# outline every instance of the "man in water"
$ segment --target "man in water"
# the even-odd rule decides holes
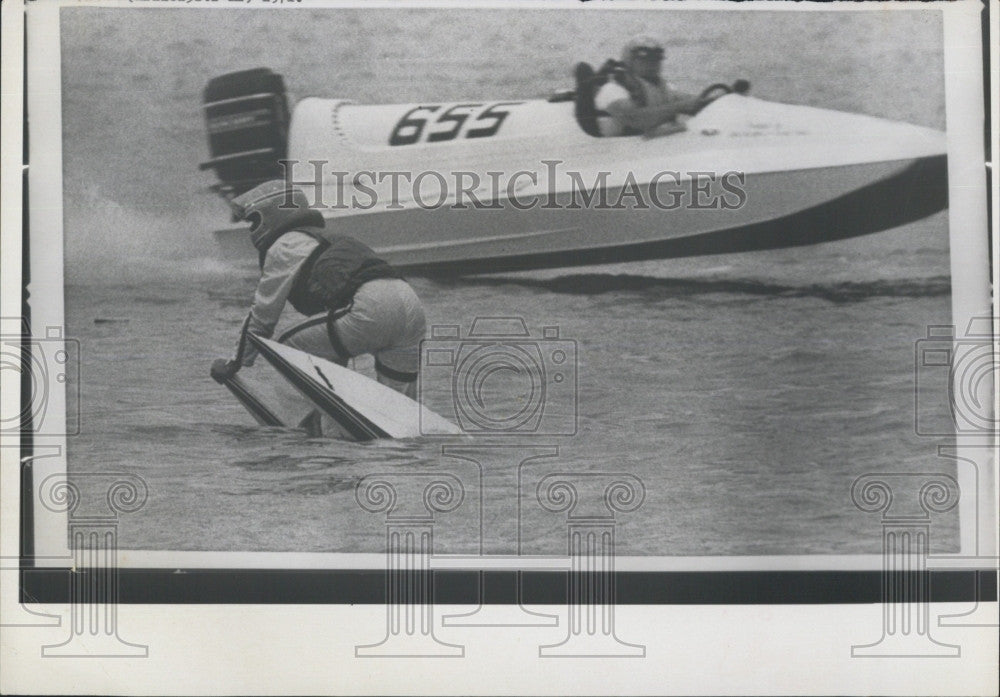
[[[616,71],[612,76],[596,93],[594,102],[596,109],[604,114],[597,119],[602,136],[613,136],[651,134],[663,125],[666,133],[684,129],[676,120],[678,114],[695,114],[704,104],[699,98],[678,91],[663,81],[660,73],[665,50],[660,42],[648,36],[637,36],[628,42],[623,50],[622,59],[623,70]]]
[[[413,290],[388,263],[377,257],[373,250],[352,237],[327,230],[322,215],[310,206],[303,192],[280,180],[268,181],[231,201],[237,218],[250,222],[251,240],[258,251],[261,275],[250,311],[244,323],[234,357],[222,370],[213,366],[212,377],[221,382],[235,374],[241,366],[252,365],[258,352],[247,338],[248,332],[269,339],[287,302],[308,319],[290,328],[279,338],[279,342],[345,366],[349,358],[366,353],[373,353],[378,381],[414,399],[419,362],[419,345],[425,334],[424,308]]]

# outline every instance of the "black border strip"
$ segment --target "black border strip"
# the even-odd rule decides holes
[[[31,376],[30,345],[27,341],[30,337],[30,323],[31,313],[28,288],[30,283],[29,155],[28,72],[27,48],[28,44],[26,13],[23,31],[23,113],[22,188],[22,267],[21,271],[22,355],[22,376]],[[19,551],[22,567],[31,564],[30,560],[34,553],[34,480],[30,459],[33,454],[33,426],[30,407],[32,395],[32,388],[28,379],[22,379],[20,395],[21,422],[20,427],[20,454],[21,458],[20,477],[20,522]]]
[[[386,574],[385,570],[275,570],[217,569],[195,570],[119,569],[118,602],[128,604],[378,604],[385,603]],[[883,574],[879,571],[743,571],[735,572],[615,572],[617,605],[643,604],[866,604],[882,602]],[[442,570],[432,572],[435,604],[567,604],[569,572],[515,571],[464,571]],[[995,570],[928,571],[930,602],[997,602],[997,576]],[[69,603],[71,582],[80,582],[79,574],[96,574],[95,570],[37,569],[22,570],[21,602]],[[916,574],[907,575],[916,583]]]

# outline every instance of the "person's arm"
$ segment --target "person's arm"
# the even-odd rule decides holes
[[[694,115],[709,103],[701,98],[697,95],[676,91],[671,89],[670,94],[671,102],[675,107],[679,113],[687,115]]]
[[[648,133],[665,123],[674,120],[678,114],[692,115],[698,111],[704,106],[704,102],[695,96],[682,93],[672,92],[670,101],[666,104],[656,106],[638,107],[628,98],[615,100],[606,106],[606,111],[628,128]]]
[[[247,339],[248,332],[268,339],[272,335],[285,305],[299,269],[319,243],[307,234],[292,231],[283,235],[268,251],[251,308],[241,331],[234,360],[244,366],[252,365],[258,352]]]

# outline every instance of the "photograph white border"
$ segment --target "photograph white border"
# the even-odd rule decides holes
[[[944,12],[944,39],[949,190],[949,219],[952,287],[952,323],[960,334],[973,317],[991,317],[986,237],[974,231],[986,231],[986,193],[982,186],[984,154],[977,114],[983,113],[981,55],[975,51],[981,32],[975,2],[965,2]],[[46,239],[45,254],[32,254],[30,295],[32,335],[44,337],[47,327],[64,327],[62,208],[62,117],[61,90],[28,90],[28,112],[41,115],[30,122],[29,184],[33,231]],[[319,568],[338,569],[381,568],[383,557],[378,554],[207,551],[203,552],[130,551],[122,557],[122,566],[142,568]],[[617,557],[618,570],[763,570],[838,569],[879,570],[882,556],[874,555],[788,555],[703,557]],[[33,6],[28,14],[28,59],[32,83],[61,85],[59,8],[86,6],[148,8],[170,6],[171,1],[105,2],[46,2]],[[35,510],[35,546],[41,566],[64,566],[69,551],[66,545],[67,516],[38,506]],[[996,509],[965,495],[958,501],[961,532],[959,557],[974,556],[976,547],[983,548],[983,532],[995,527]],[[35,482],[66,471],[65,438],[41,440],[40,445],[60,445],[62,455],[37,460],[34,467]],[[741,4],[735,11],[835,11],[830,5],[789,6],[768,4]],[[61,384],[52,390],[47,417],[66,421],[66,392]],[[291,7],[267,5],[271,10],[296,11],[302,7],[358,7],[357,3],[312,1]],[[668,11],[734,11],[717,3],[685,3]],[[845,9],[875,11],[914,11],[906,3],[872,6],[853,4]],[[620,2],[595,4],[597,10],[650,9],[645,3]],[[976,491],[977,482],[968,478],[967,468],[961,468],[959,485],[962,492]],[[982,445],[982,437],[962,435],[958,438],[961,459],[965,445]],[[421,2],[407,6],[445,8],[463,5],[455,2]],[[397,6],[392,2],[364,3],[364,8]],[[511,3],[485,2],[468,4],[509,8]],[[544,4],[556,8],[577,3],[556,2]],[[521,2],[520,6],[538,8],[539,2]],[[995,547],[995,536],[984,547]],[[253,9],[266,7],[262,0]],[[225,11],[240,11],[243,5]]]
[[[958,659],[851,659],[849,647],[878,633],[880,609],[875,606],[619,606],[618,621],[631,639],[650,646],[645,660],[597,659],[593,662],[542,660],[527,650],[517,630],[470,633],[464,661],[388,659],[383,662],[354,659],[353,645],[371,637],[385,621],[384,606],[222,606],[130,605],[119,608],[119,625],[126,638],[150,644],[148,659],[42,659],[38,648],[65,634],[66,606],[39,606],[39,610],[63,616],[63,628],[27,629],[0,626],[1,690],[7,693],[99,692],[104,694],[205,693],[468,693],[820,694],[824,693],[913,694],[996,694],[997,658],[995,628],[938,629],[938,639],[960,641],[963,651]],[[981,125],[971,105],[982,105],[979,5],[971,0],[949,6],[945,20],[950,199],[949,217],[953,287],[953,323],[959,331],[971,318],[995,315],[987,295],[986,238],[969,231],[985,229]],[[47,245],[44,264],[32,262],[32,331],[63,325],[62,286],[61,115],[58,90],[28,92],[29,110],[42,116],[31,122],[32,229],[60,232],[60,243]],[[20,318],[20,251],[20,202],[21,76],[22,6],[9,0],[3,2],[3,192],[2,317]],[[20,459],[9,435],[2,438],[0,452],[0,559],[18,558]],[[33,2],[40,40],[28,43],[33,83],[59,84],[58,3]],[[996,558],[996,510],[982,505],[970,529],[967,499],[963,504],[960,558]],[[36,442],[35,482],[65,469],[65,440],[59,443]],[[767,564],[810,562],[809,569],[839,568],[839,562],[864,563],[880,557],[750,557]],[[36,521],[36,539],[47,552],[55,539],[66,540],[66,519],[57,515]],[[18,383],[5,373],[0,398],[4,422],[20,412]],[[18,603],[18,586],[0,573],[0,608]],[[766,7],[741,5],[740,10],[829,11],[831,5],[783,7],[768,2]],[[162,566],[152,551],[121,560],[123,566]],[[741,558],[690,558],[712,571]],[[932,616],[969,610],[966,603],[934,604]],[[996,75],[993,71],[993,152],[997,151]],[[851,10],[894,11],[897,3],[866,7],[850,2]],[[998,479],[995,465],[991,474],[994,490],[979,495],[993,505]],[[716,4],[693,3],[671,9],[725,9]],[[993,537],[970,539],[970,530],[990,531]],[[65,412],[65,394],[48,408]],[[97,2],[73,5],[118,6],[126,3]],[[228,560],[244,565],[243,554],[233,553]],[[674,558],[678,570],[687,569],[685,558]],[[384,568],[384,555],[361,555],[379,559],[376,568]],[[387,7],[394,3],[372,2],[365,7]],[[437,2],[421,6],[452,7],[456,4]],[[612,3],[595,3],[597,9],[612,9]],[[65,544],[48,556],[61,557]],[[961,448],[989,445],[961,442]],[[996,36],[997,12],[990,18]]]

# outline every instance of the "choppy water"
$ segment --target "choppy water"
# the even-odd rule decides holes
[[[195,167],[207,155],[199,102],[204,81],[226,71],[265,65],[283,74],[295,95],[318,94],[376,102],[536,96],[566,84],[569,67],[578,59],[600,62],[639,29],[666,38],[671,79],[686,88],[746,76],[762,98],[861,112],[944,129],[940,23],[929,13],[724,13],[420,11],[269,11],[258,12],[63,10],[64,173],[68,334],[82,341],[81,434],[69,440],[71,470],[132,470],[147,479],[151,498],[142,512],[123,522],[121,542],[125,548],[328,551],[379,551],[385,534],[379,516],[360,511],[352,491],[367,473],[452,471],[467,489],[463,507],[441,518],[434,544],[441,551],[515,551],[561,551],[565,544],[564,514],[545,513],[534,500],[538,479],[550,472],[631,472],[643,482],[647,499],[639,510],[624,516],[617,549],[624,554],[720,554],[877,552],[881,540],[877,521],[853,508],[848,490],[855,477],[870,471],[952,471],[934,456],[936,442],[914,435],[914,344],[931,324],[947,324],[951,315],[946,213],[871,237],[790,250],[454,280],[413,280],[433,323],[469,325],[476,316],[520,315],[534,331],[558,324],[561,338],[577,341],[578,433],[572,437],[520,440],[521,448],[490,449],[488,439],[446,441],[465,450],[466,459],[441,455],[442,441],[421,440],[356,444],[307,438],[302,432],[258,429],[228,394],[207,377],[211,360],[230,351],[256,280],[246,267],[220,262],[208,231],[226,223],[224,206],[203,190],[212,178]],[[952,514],[935,527],[934,547],[953,548],[958,523]],[[430,389],[429,406],[444,412],[450,395],[442,384]],[[559,446],[559,456],[517,464],[548,443]]]

